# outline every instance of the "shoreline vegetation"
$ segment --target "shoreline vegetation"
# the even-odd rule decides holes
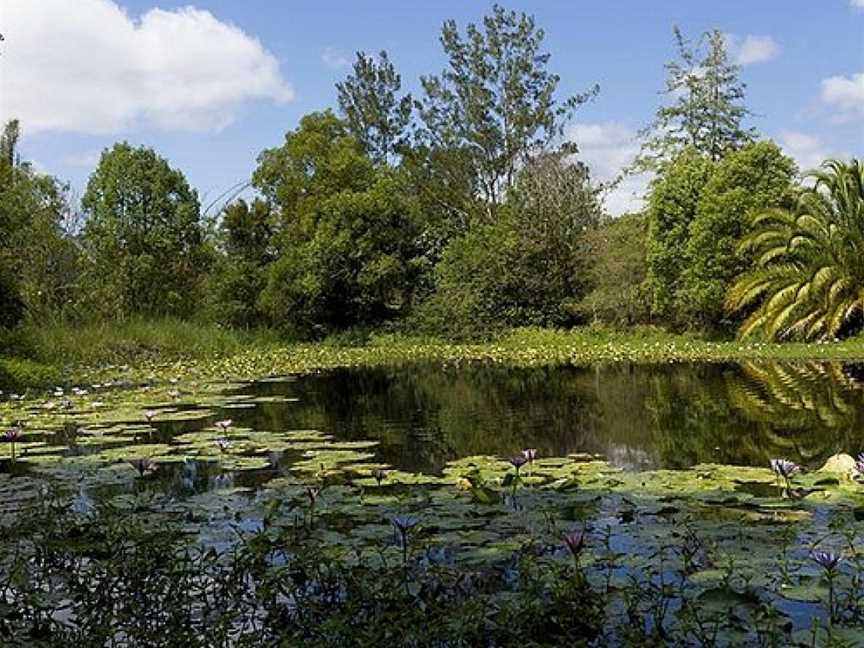
[[[123,324],[100,323],[81,326],[26,327],[5,343],[16,355],[0,356],[0,384],[6,389],[37,389],[101,378],[170,378],[186,374],[247,380],[270,375],[297,374],[342,367],[373,366],[419,362],[451,364],[465,362],[492,362],[520,366],[588,365],[613,363],[730,362],[759,359],[793,361],[864,361],[864,336],[820,343],[711,340],[692,334],[678,334],[645,325],[626,330],[601,327],[566,329],[525,328],[510,330],[484,341],[458,342],[430,336],[414,336],[405,333],[363,332],[333,336],[316,343],[284,341],[274,331],[240,331],[209,324],[169,319],[131,321]]]

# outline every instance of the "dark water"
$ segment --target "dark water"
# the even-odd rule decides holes
[[[299,399],[289,403],[263,403],[253,410],[231,412],[238,425],[267,430],[314,428],[344,440],[372,439],[380,441],[378,458],[408,471],[437,472],[450,459],[476,454],[509,455],[527,447],[537,448],[544,457],[583,452],[600,454],[625,469],[685,468],[703,461],[765,466],[771,457],[783,456],[812,467],[838,451],[857,453],[864,448],[864,369],[861,365],[802,363],[619,365],[600,368],[567,367],[520,369],[499,366],[465,365],[453,369],[436,366],[336,370],[283,382],[259,382],[250,388],[257,395],[283,395]]]

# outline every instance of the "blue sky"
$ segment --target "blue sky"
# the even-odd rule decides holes
[[[82,190],[101,150],[119,139],[153,147],[184,171],[206,202],[251,174],[258,151],[278,144],[304,113],[335,105],[334,83],[347,73],[354,51],[387,49],[410,90],[416,90],[419,74],[439,72],[445,62],[437,39],[442,21],[453,17],[461,25],[480,19],[492,3],[462,0],[410,1],[383,0],[302,2],[253,0],[162,0],[0,0],[0,31],[6,35],[0,66],[0,118],[20,117],[25,134],[21,147],[24,157]],[[663,64],[674,55],[672,25],[693,36],[714,27],[730,34],[733,54],[743,63],[742,77],[748,86],[748,105],[757,115],[751,122],[763,135],[778,140],[804,167],[827,155],[864,155],[864,0],[677,0],[605,1],[525,0],[503,6],[532,13],[546,31],[552,69],[562,76],[561,93],[579,92],[598,82],[602,91],[594,102],[580,110],[570,132],[601,180],[614,175],[636,150],[635,131],[649,120],[659,101],[664,78]],[[644,182],[634,178],[608,200],[613,213],[633,207]]]

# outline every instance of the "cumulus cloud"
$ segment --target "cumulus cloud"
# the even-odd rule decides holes
[[[242,102],[261,98],[285,103],[293,98],[293,90],[282,76],[277,60],[259,41],[232,24],[220,21],[209,12],[189,6],[174,10],[151,9],[138,18],[130,17],[114,0],[43,0],[4,3],[3,31],[6,38],[0,73],[0,118],[18,117],[28,132],[48,130],[107,133],[144,125],[167,129],[209,130],[229,125]]]
[[[780,46],[771,36],[763,35],[747,35],[742,38],[731,34],[726,34],[726,41],[735,63],[741,66],[746,66],[769,61],[778,57],[781,52]]]
[[[576,143],[579,148],[578,158],[589,166],[594,180],[603,183],[611,182],[619,177],[622,170],[630,165],[638,153],[640,148],[634,131],[619,122],[603,122],[601,123],[575,123],[570,125],[566,132],[567,138]],[[604,200],[607,211],[614,216],[640,210],[644,205],[644,196],[650,179],[647,174],[628,175],[605,194]]]
[[[350,64],[350,60],[347,54],[343,50],[332,47],[326,47],[321,55],[322,62],[328,67],[334,69],[338,69],[346,67]]]
[[[835,76],[825,79],[821,83],[820,97],[823,103],[835,110],[837,121],[850,121],[864,117],[864,72],[847,76]]]
[[[798,131],[787,131],[779,132],[778,140],[784,152],[795,160],[801,172],[805,173],[819,167],[823,161],[829,158],[849,158],[849,154],[832,150],[818,137]]]

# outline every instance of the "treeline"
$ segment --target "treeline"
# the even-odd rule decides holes
[[[748,127],[744,89],[720,31],[707,32],[694,44],[675,31],[679,56],[667,66],[666,103],[657,109],[655,120],[641,132],[642,153],[626,173],[649,172],[653,178],[644,212],[611,219],[603,211],[602,194],[610,188],[594,181],[564,129],[579,108],[598,94],[597,86],[563,97],[533,17],[496,7],[481,23],[461,29],[451,20],[444,24],[440,39],[447,63],[440,73],[421,77],[418,97],[408,94],[389,55],[358,53],[351,73],[336,86],[338,109],[307,114],[280,145],[262,152],[250,181],[253,197],[231,201],[215,216],[208,215],[182,173],[151,149],[120,143],[104,151],[76,210],[71,205],[68,188],[17,159],[18,123],[7,124],[0,146],[0,325],[8,329],[23,321],[174,317],[204,319],[242,328],[273,327],[297,338],[318,338],[338,332],[387,328],[470,338],[517,326],[567,327],[592,322],[626,325],[645,323],[730,334],[743,323],[743,333],[824,338],[854,330],[864,306],[864,281],[853,261],[844,270],[837,261],[863,230],[861,165],[838,164],[814,187],[802,188],[794,162]],[[849,236],[825,234],[801,213],[821,204],[828,231],[839,222]],[[811,281],[826,262],[835,264],[829,283],[826,271]]]

